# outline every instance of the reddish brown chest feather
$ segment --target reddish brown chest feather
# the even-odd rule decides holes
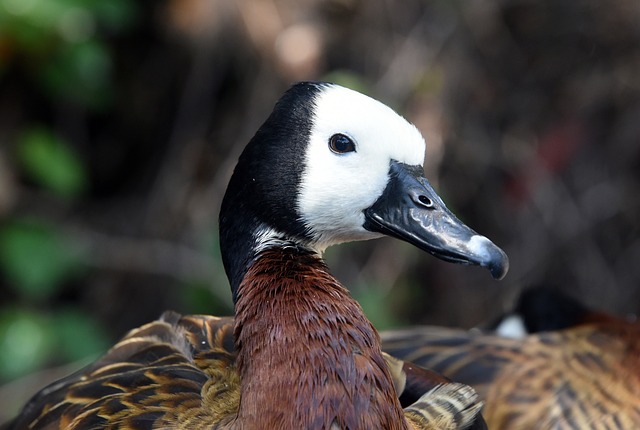
[[[344,288],[328,273],[324,264],[318,257],[292,248],[266,250],[249,270],[240,286],[236,308],[236,339],[238,350],[238,363],[241,376],[241,402],[238,417],[246,428],[289,428],[328,429],[335,425],[341,429],[408,429],[388,371],[381,354],[378,334],[364,315],[361,309]]]

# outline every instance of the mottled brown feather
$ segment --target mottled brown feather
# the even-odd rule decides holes
[[[640,324],[610,320],[599,324],[586,324],[559,331],[534,334],[522,339],[511,339],[481,333],[434,327],[426,327],[382,333],[384,349],[394,355],[440,372],[453,379],[474,386],[485,403],[484,416],[491,429],[629,429],[640,428]]]
[[[86,368],[46,388],[34,397],[14,423],[13,429],[183,429],[269,429],[292,428],[319,429],[464,429],[473,422],[481,405],[475,397],[467,397],[466,402],[456,403],[469,388],[458,384],[441,390],[442,378],[428,372],[419,371],[382,353],[378,335],[348,292],[331,277],[320,259],[310,254],[290,255],[293,249],[268,251],[252,266],[240,291],[237,307],[237,319],[208,316],[182,316],[169,311],[159,320],[133,330],[101,358]],[[401,393],[409,386],[415,403],[407,412],[402,409],[396,391]],[[442,409],[442,404],[456,404],[454,408]]]
[[[239,401],[239,380],[235,365],[235,354],[227,348],[232,337],[233,319],[199,316],[181,317],[174,313],[167,313],[159,320],[132,331],[99,360],[81,371],[43,390],[27,406],[14,425],[14,429],[66,428],[70,429],[111,428],[141,429],[148,428],[214,428],[222,423],[222,418],[235,412]]]

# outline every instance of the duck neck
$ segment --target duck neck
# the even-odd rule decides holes
[[[241,376],[241,399],[238,417],[245,428],[368,429],[372,428],[403,429],[407,427],[386,363],[381,353],[379,336],[356,302],[328,271],[320,257],[310,251],[294,247],[274,247],[262,252],[248,270],[238,288],[236,306],[236,323],[235,332],[239,371]]]

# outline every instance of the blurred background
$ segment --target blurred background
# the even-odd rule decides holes
[[[331,249],[326,256],[334,272],[351,290],[379,329],[426,323],[468,328],[488,323],[512,305],[521,290],[540,283],[558,288],[592,306],[625,316],[640,313],[640,4],[637,0],[593,1],[521,0],[433,1],[349,0],[0,0],[0,406],[0,421],[10,417],[35,390],[91,361],[131,328],[157,318],[165,308],[185,313],[232,314],[231,299],[217,244],[217,213],[224,189],[240,151],[271,110],[279,95],[295,80],[329,80],[357,89],[389,104],[417,125],[427,139],[426,173],[449,206],[461,219],[505,249],[511,260],[511,271],[502,282],[494,282],[485,270],[442,263],[400,242],[385,239]]]

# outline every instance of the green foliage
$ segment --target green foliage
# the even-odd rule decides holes
[[[40,80],[52,95],[61,98],[69,98],[89,107],[101,108],[107,105],[111,100],[112,91],[110,79],[112,66],[112,60],[106,46],[101,41],[89,40],[84,42],[64,45],[59,48],[55,55],[55,60],[45,63],[40,72]]]
[[[52,352],[54,343],[52,335],[53,329],[48,323],[47,319],[34,312],[23,309],[0,309],[0,379],[11,379],[34,370],[44,364]]]
[[[58,106],[69,102],[92,110],[108,108],[113,98],[113,57],[109,47],[115,36],[124,32],[135,23],[137,4],[134,0],[0,0],[0,74],[10,67]],[[0,309],[0,380],[10,379],[56,361],[76,360],[106,349],[105,336],[95,320],[78,309],[62,309],[53,313],[43,308],[48,300],[53,300],[67,280],[76,275],[82,266],[77,247],[70,238],[65,237],[55,225],[24,219],[15,219],[0,225],[0,269],[3,283],[13,288],[18,298],[11,308]],[[61,199],[79,199],[88,188],[88,176],[82,160],[70,145],[46,127],[22,128],[15,143],[15,159],[21,176]]]
[[[9,380],[34,371],[41,367],[58,362],[76,361],[95,356],[105,351],[108,346],[108,341],[103,329],[96,323],[94,319],[79,310],[71,309],[62,309],[52,313],[38,313],[32,310],[21,308],[5,308],[0,310],[0,380]]]
[[[43,366],[82,359],[105,351],[108,344],[104,331],[96,321],[81,310],[72,308],[63,308],[52,311],[42,309],[42,304],[59,292],[64,282],[77,273],[81,267],[80,257],[73,242],[61,235],[55,227],[41,222],[21,220],[7,223],[0,228],[0,267],[8,282],[18,294],[20,304],[0,309],[0,381],[9,380],[34,371]]]
[[[57,349],[57,353],[63,361],[74,361],[96,355],[107,350],[109,345],[106,333],[96,320],[81,310],[72,308],[64,308],[59,310],[51,317],[51,321],[57,341],[56,345]]]
[[[27,59],[26,65],[33,73],[34,78],[54,97],[71,100],[91,108],[103,108],[109,103],[112,92],[111,74],[113,62],[107,46],[106,37],[129,28],[135,17],[135,2],[128,0],[1,0],[0,5],[0,41]],[[3,66],[3,61],[11,61],[12,56],[0,56],[0,71]]]
[[[136,2],[132,0],[93,0],[88,2],[85,0],[75,0],[75,2],[85,4],[89,3],[92,11],[102,25],[108,30],[112,32],[121,32],[131,27],[136,17]]]
[[[61,284],[78,270],[80,266],[79,257],[74,247],[51,226],[36,222],[22,222],[6,223],[0,230],[0,264],[9,282],[22,297],[31,300],[43,300],[57,292]]]
[[[19,140],[17,146],[17,152],[18,160],[25,174],[36,183],[50,190],[60,197],[67,198],[77,197],[87,186],[87,175],[82,161],[68,144],[47,129],[42,127],[28,129]]]

